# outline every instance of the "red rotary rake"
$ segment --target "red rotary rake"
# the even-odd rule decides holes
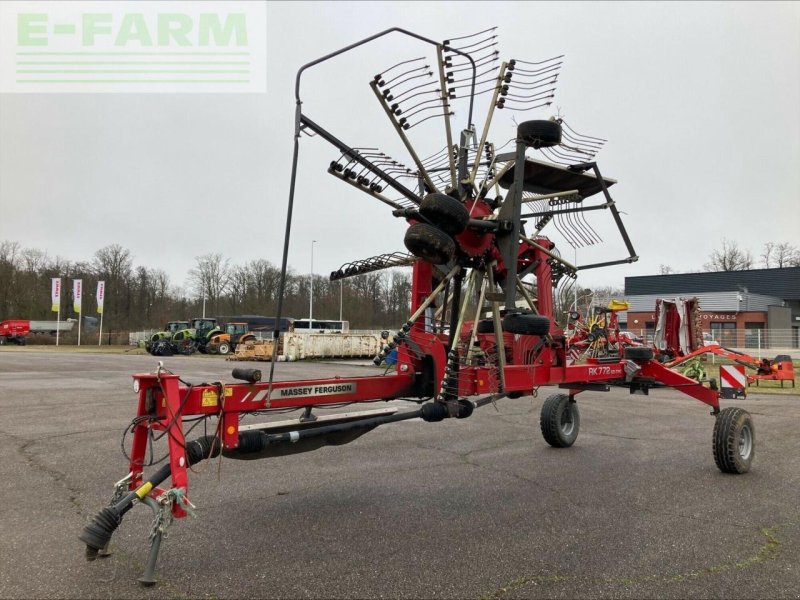
[[[439,43],[395,27],[304,65],[297,74],[295,144],[277,319],[281,318],[300,134],[311,133],[335,146],[341,156],[330,164],[329,173],[392,208],[395,216],[407,220],[404,251],[349,263],[331,275],[335,279],[408,264],[413,268],[410,317],[386,343],[377,363],[396,350],[396,367],[380,375],[274,382],[274,359],[266,383],[254,369],[234,369],[233,376],[242,382],[193,385],[160,367],[155,373],[133,375],[138,400],[127,476],[117,483],[114,500],[94,517],[81,534],[89,560],[107,553],[110,539],[127,511],[140,501],[151,507],[155,515],[150,555],[141,583],[152,584],[161,537],[169,522],[190,512],[188,470],[195,463],[221,455],[235,459],[252,459],[314,450],[329,444],[345,444],[381,425],[409,419],[431,422],[469,418],[475,409],[498,400],[532,394],[542,384],[562,389],[542,403],[540,426],[545,441],[556,448],[567,448],[576,441],[581,423],[576,398],[583,391],[608,391],[612,385],[647,394],[651,388],[672,387],[710,406],[714,416],[713,453],[717,466],[726,473],[747,472],[754,455],[754,427],[749,413],[737,408],[720,409],[718,390],[678,374],[654,360],[651,348],[629,347],[571,364],[566,337],[554,318],[579,270],[633,262],[637,257],[608,188],[617,182],[603,177],[593,157],[605,140],[578,134],[560,118],[523,121],[516,126],[511,151],[503,153],[487,140],[494,115],[499,110],[525,111],[550,106],[562,59],[499,62],[494,30]],[[350,147],[301,111],[300,82],[304,70],[389,34],[408,36],[433,51],[432,69],[422,58],[405,61],[375,76],[369,85],[414,164],[409,168],[376,149]],[[562,259],[553,240],[559,235],[572,247],[592,245],[601,240],[584,216],[600,209],[610,212],[629,254],[625,259],[579,266]],[[316,418],[312,408],[395,398],[419,402],[419,409],[401,412],[391,409]],[[444,126],[445,149],[422,160],[409,138],[410,130],[424,123]],[[243,426],[243,416],[288,409],[305,409],[298,421]],[[168,454],[161,468],[145,476],[148,448],[155,436],[167,438]],[[187,442],[186,423],[215,417],[215,433]],[[469,116],[456,144],[453,140],[453,105],[464,102]],[[480,132],[472,124],[476,100],[488,100],[486,117]],[[541,230],[553,223],[554,235],[544,236]]]

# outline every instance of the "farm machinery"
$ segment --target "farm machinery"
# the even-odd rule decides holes
[[[222,330],[209,335],[209,340],[205,347],[205,351],[210,354],[214,354],[227,355],[235,351],[237,345],[252,341],[256,339],[255,335],[250,331],[248,323],[244,322],[231,322],[226,324]]]
[[[642,339],[629,332],[620,330],[618,313],[629,309],[629,302],[616,300],[610,300],[606,306],[591,306],[586,317],[576,310],[568,311],[568,321],[565,333],[568,350],[568,361],[577,362],[584,357],[599,358],[615,357],[619,358],[627,347],[640,347],[644,345]]]
[[[740,408],[720,408],[719,391],[673,371],[654,359],[652,348],[631,346],[603,356],[588,356],[583,364],[569,364],[567,339],[554,318],[557,303],[567,295],[580,270],[634,262],[638,258],[609,190],[617,181],[602,176],[594,156],[605,140],[579,134],[560,117],[522,121],[507,135],[506,152],[488,140],[495,113],[546,109],[551,103],[563,57],[534,62],[511,60],[499,62],[495,30],[440,42],[394,27],[304,65],[297,73],[294,150],[277,318],[282,316],[300,140],[304,133],[329,143],[338,151],[327,172],[390,208],[394,216],[407,222],[403,250],[349,263],[330,275],[334,280],[390,267],[411,265],[412,285],[409,316],[374,360],[379,365],[392,352],[397,360],[391,369],[371,376],[275,381],[273,359],[266,379],[255,369],[233,369],[234,383],[192,384],[160,365],[155,372],[132,375],[138,410],[127,431],[132,434],[126,475],[116,484],[112,501],[87,524],[80,535],[89,561],[108,553],[111,538],[126,513],[139,502],[154,510],[150,555],[140,582],[151,585],[163,533],[171,520],[190,513],[189,473],[192,466],[218,456],[245,460],[280,456],[349,443],[379,426],[414,419],[430,423],[469,418],[477,409],[502,399],[534,394],[540,386],[556,386],[561,390],[543,401],[539,422],[544,441],[555,448],[568,448],[576,442],[581,422],[577,399],[585,392],[603,392],[617,385],[642,394],[669,386],[707,405],[714,418],[712,451],[717,467],[728,474],[748,472],[754,456],[755,431],[750,414]],[[375,148],[349,146],[303,111],[300,93],[302,75],[309,69],[388,35],[410,39],[432,54],[430,62],[413,58],[379,72],[368,86],[413,163],[408,167]],[[609,214],[628,252],[623,258],[580,265],[564,260],[555,244],[559,236],[572,246],[596,244],[601,240],[585,216]],[[398,399],[417,402],[415,410],[383,409],[326,416],[313,415],[315,407]],[[411,140],[416,126],[439,125],[445,136],[444,149],[423,160]],[[302,417],[292,421],[247,424],[247,416],[302,409]],[[147,459],[152,438],[162,438],[169,449],[160,468]],[[189,441],[187,428],[211,421],[210,433]],[[455,106],[467,116],[462,131],[454,131]],[[480,102],[487,111],[481,128],[472,123]],[[542,233],[551,224],[552,234]]]
[[[795,387],[794,363],[789,355],[777,355],[775,359],[759,359],[737,350],[725,347],[716,342],[707,342],[703,340],[700,329],[699,304],[697,298],[675,298],[673,299],[657,299],[656,304],[656,322],[654,344],[657,359],[670,368],[678,368],[686,365],[709,354],[727,359],[755,372],[747,375],[747,383],[758,385],[760,381],[780,381],[783,388],[783,381],[790,381]]]
[[[145,341],[145,348],[147,352],[155,356],[168,356],[173,354],[172,340],[174,335],[180,331],[188,329],[190,324],[188,321],[169,321],[162,330],[151,335],[150,339]]]
[[[173,321],[166,324],[164,330],[153,334],[149,340],[145,342],[145,348],[151,354],[157,356],[170,356],[174,354],[190,355],[197,351],[205,353],[207,344],[213,335],[221,331],[216,319],[202,317],[187,321]]]

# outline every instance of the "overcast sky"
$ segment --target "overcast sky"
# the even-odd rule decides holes
[[[800,3],[601,3],[433,3],[267,3],[267,94],[0,94],[0,240],[13,240],[71,260],[89,260],[96,249],[116,242],[131,250],[136,264],[165,269],[179,285],[199,255],[219,251],[237,264],[260,257],[280,265],[290,174],[294,108],[294,77],[299,65],[393,25],[439,40],[498,26],[501,57],[534,60],[566,54],[553,108],[516,114],[517,119],[548,118],[557,107],[577,131],[609,140],[597,159],[603,174],[620,182],[611,189],[640,258],[639,263],[586,273],[578,280],[586,285],[622,285],[624,276],[655,274],[662,263],[678,271],[699,270],[724,236],[758,255],[766,241],[800,243]],[[338,152],[318,138],[302,138],[290,263],[297,272],[309,272],[311,243],[315,238],[314,272],[327,273],[352,260],[403,249],[404,222],[392,217],[388,208],[329,176],[325,169]],[[303,81],[304,113],[354,146],[378,146],[406,161],[400,144],[367,85],[372,76],[396,61],[426,54],[428,49],[401,37],[393,37],[307,72]],[[578,252],[578,263],[625,257],[624,244],[614,233],[609,213],[601,211],[592,222],[606,243]],[[426,156],[445,145],[438,124],[412,136]],[[500,143],[514,135],[511,114],[499,112],[490,137]],[[461,129],[466,115],[457,111],[456,124]]]

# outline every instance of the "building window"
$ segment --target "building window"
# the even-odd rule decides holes
[[[745,322],[745,348],[759,348],[765,344],[764,333],[764,323],[760,322]]]
[[[724,346],[736,346],[736,323],[730,322],[713,322],[709,325],[711,326],[712,339]]]

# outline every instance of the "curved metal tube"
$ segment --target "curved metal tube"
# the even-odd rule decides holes
[[[432,40],[401,28],[396,27],[385,30],[340,49],[301,66],[296,75],[295,92],[296,103],[295,120],[295,135],[290,186],[280,280],[278,294],[278,304],[276,314],[276,323],[280,323],[282,315],[291,227],[296,179],[299,148],[299,140],[301,129],[301,109],[300,86],[302,74],[309,68],[384,36],[394,32],[400,33],[432,45],[438,48],[441,44]],[[270,366],[269,381],[267,399],[267,406],[269,406],[273,385],[274,371],[278,348],[278,340],[280,333],[279,328],[273,332],[273,354]],[[454,48],[449,48],[452,52],[466,57],[472,65],[473,74],[472,79],[472,93],[470,99],[468,118],[467,124],[472,123],[474,96],[476,81],[476,69],[474,61],[470,55]]]

